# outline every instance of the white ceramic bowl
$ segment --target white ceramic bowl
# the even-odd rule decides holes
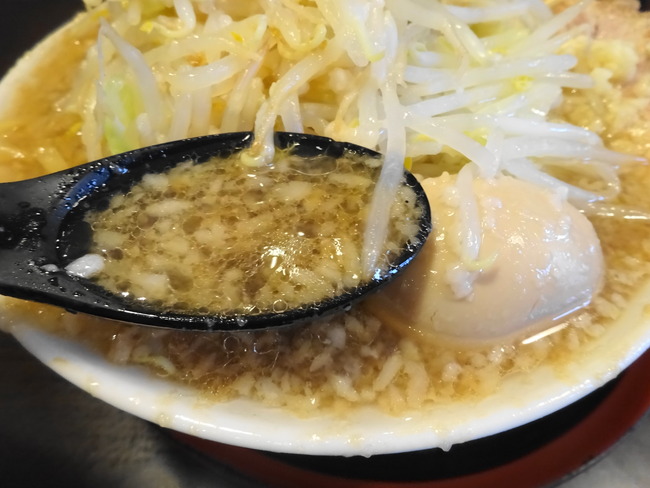
[[[251,401],[239,400],[222,403],[210,403],[197,392],[153,376],[143,369],[119,366],[75,343],[41,332],[28,323],[15,324],[11,332],[38,359],[71,382],[98,398],[134,415],[172,429],[210,440],[263,450],[318,455],[367,455],[402,452],[435,447],[448,448],[452,445],[505,431],[547,415],[579,399],[618,375],[650,346],[650,320],[643,308],[650,300],[650,283],[639,290],[617,325],[611,328],[569,366],[561,371],[546,366],[529,373],[510,376],[496,393],[479,401],[458,402],[451,405],[436,405],[397,417],[391,417],[371,408],[359,408],[343,418],[326,415],[304,419],[278,408],[270,408]],[[23,58],[0,85],[0,102],[10,100],[12,91],[46,49],[48,43],[57,41],[54,36]]]

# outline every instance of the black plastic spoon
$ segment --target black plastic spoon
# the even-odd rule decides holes
[[[145,174],[162,172],[189,160],[200,163],[215,157],[227,157],[251,145],[254,136],[249,131],[183,140],[140,149],[30,180],[0,184],[0,294],[60,306],[72,311],[85,313],[122,321],[157,327],[205,331],[257,329],[293,324],[350,307],[353,302],[390,281],[395,274],[409,263],[420,249],[431,229],[430,210],[423,190],[411,173],[405,172],[405,184],[415,191],[418,205],[422,210],[416,244],[408,245],[385,272],[340,295],[286,311],[248,315],[237,313],[211,314],[201,315],[159,311],[109,291],[90,280],[69,274],[65,269],[68,264],[87,253],[92,239],[92,231],[84,219],[87,212],[105,204],[111,196],[124,192],[142,179]],[[302,157],[311,157],[321,155],[337,158],[350,153],[379,158],[374,151],[347,143],[340,143],[324,137],[289,133],[276,133],[275,140],[277,148],[291,148],[292,153]]]

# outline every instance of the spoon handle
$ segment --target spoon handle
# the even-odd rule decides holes
[[[42,203],[48,202],[36,202],[32,200],[44,196],[38,188],[40,181],[36,180],[29,180],[16,182],[0,184],[0,258],[8,255],[10,251],[33,250],[41,246],[41,232],[47,222],[47,215]],[[6,271],[4,265],[0,271]]]
[[[57,201],[62,187],[67,181],[59,174],[22,181],[0,184],[0,294],[44,302],[64,305],[74,296],[83,291],[83,287],[65,274],[53,276],[43,269],[44,265],[58,263],[56,252],[56,241],[63,214],[56,208],[61,204]]]

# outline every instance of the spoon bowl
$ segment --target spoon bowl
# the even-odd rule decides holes
[[[256,329],[289,325],[349,308],[354,302],[388,282],[413,259],[425,241],[431,229],[430,213],[426,196],[416,179],[406,171],[404,184],[413,189],[421,212],[416,239],[404,247],[399,255],[383,272],[342,293],[307,305],[276,312],[250,314],[234,313],[189,313],[156,309],[145,302],[138,302],[104,288],[91,280],[66,271],[67,266],[80,257],[88,254],[93,232],[86,218],[88,212],[104,209],[113,195],[125,193],[146,175],[165,172],[181,163],[191,161],[199,164],[215,157],[226,158],[250,146],[254,135],[248,131],[188,139],[139,149],[34,179],[0,184],[0,294],[60,306],[70,311],[86,313],[122,321],[157,327],[206,331]],[[291,155],[307,158],[322,156],[337,158],[351,154],[378,159],[380,155],[368,149],[318,136],[280,132],[275,135],[276,146],[280,149],[290,148]]]

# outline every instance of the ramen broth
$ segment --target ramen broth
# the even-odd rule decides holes
[[[3,298],[4,323],[9,324],[18,317],[92,346],[115,362],[145,365],[161,376],[199,388],[216,401],[242,396],[291,409],[304,416],[326,408],[339,413],[357,404],[374,404],[386,412],[398,413],[434,402],[451,402],[493,393],[507,376],[530,371],[542,365],[553,365],[560,373],[563,366],[589,353],[590,345],[616,321],[630,296],[650,278],[650,226],[646,222],[616,218],[592,218],[606,261],[606,274],[603,289],[590,305],[554,327],[553,332],[533,339],[522,337],[472,346],[443,342],[418,341],[394,331],[369,307],[363,304],[342,315],[287,330],[212,334],[159,331],[68,313],[55,308]],[[2,140],[19,154],[0,154],[0,175],[3,180],[18,179],[54,170],[43,155],[56,146],[68,166],[82,162],[79,135],[73,128],[78,121],[64,111],[54,109],[74,79],[67,75],[80,60],[95,34],[91,25],[81,23],[63,37],[26,80],[47,80],[47,84],[28,82],[17,91],[12,106],[2,117]],[[622,188],[619,202],[650,213],[650,169],[644,165],[633,165],[621,170]],[[637,155],[650,156],[644,141],[647,137],[646,122],[636,118],[626,130],[626,147]],[[626,90],[627,96],[649,96],[648,84],[639,83]],[[616,144],[617,131],[604,126],[600,134],[611,143]],[[571,107],[589,103],[568,92]],[[560,106],[556,115],[567,117]],[[589,119],[573,121],[588,125]]]
[[[279,312],[303,307],[341,295],[369,282],[362,269],[363,231],[372,195],[381,167],[381,159],[351,153],[337,158],[323,155],[307,158],[279,150],[270,164],[260,167],[251,167],[243,164],[241,152],[226,159],[217,157],[201,163],[187,161],[165,172],[148,174],[127,192],[113,197],[105,210],[90,213],[86,218],[93,231],[93,241],[90,251],[104,257],[103,270],[92,279],[104,288],[160,310],[204,314],[234,313],[252,315]],[[412,188],[402,184],[391,210],[390,227],[378,273],[387,273],[403,250],[417,243],[418,223],[422,213]]]

